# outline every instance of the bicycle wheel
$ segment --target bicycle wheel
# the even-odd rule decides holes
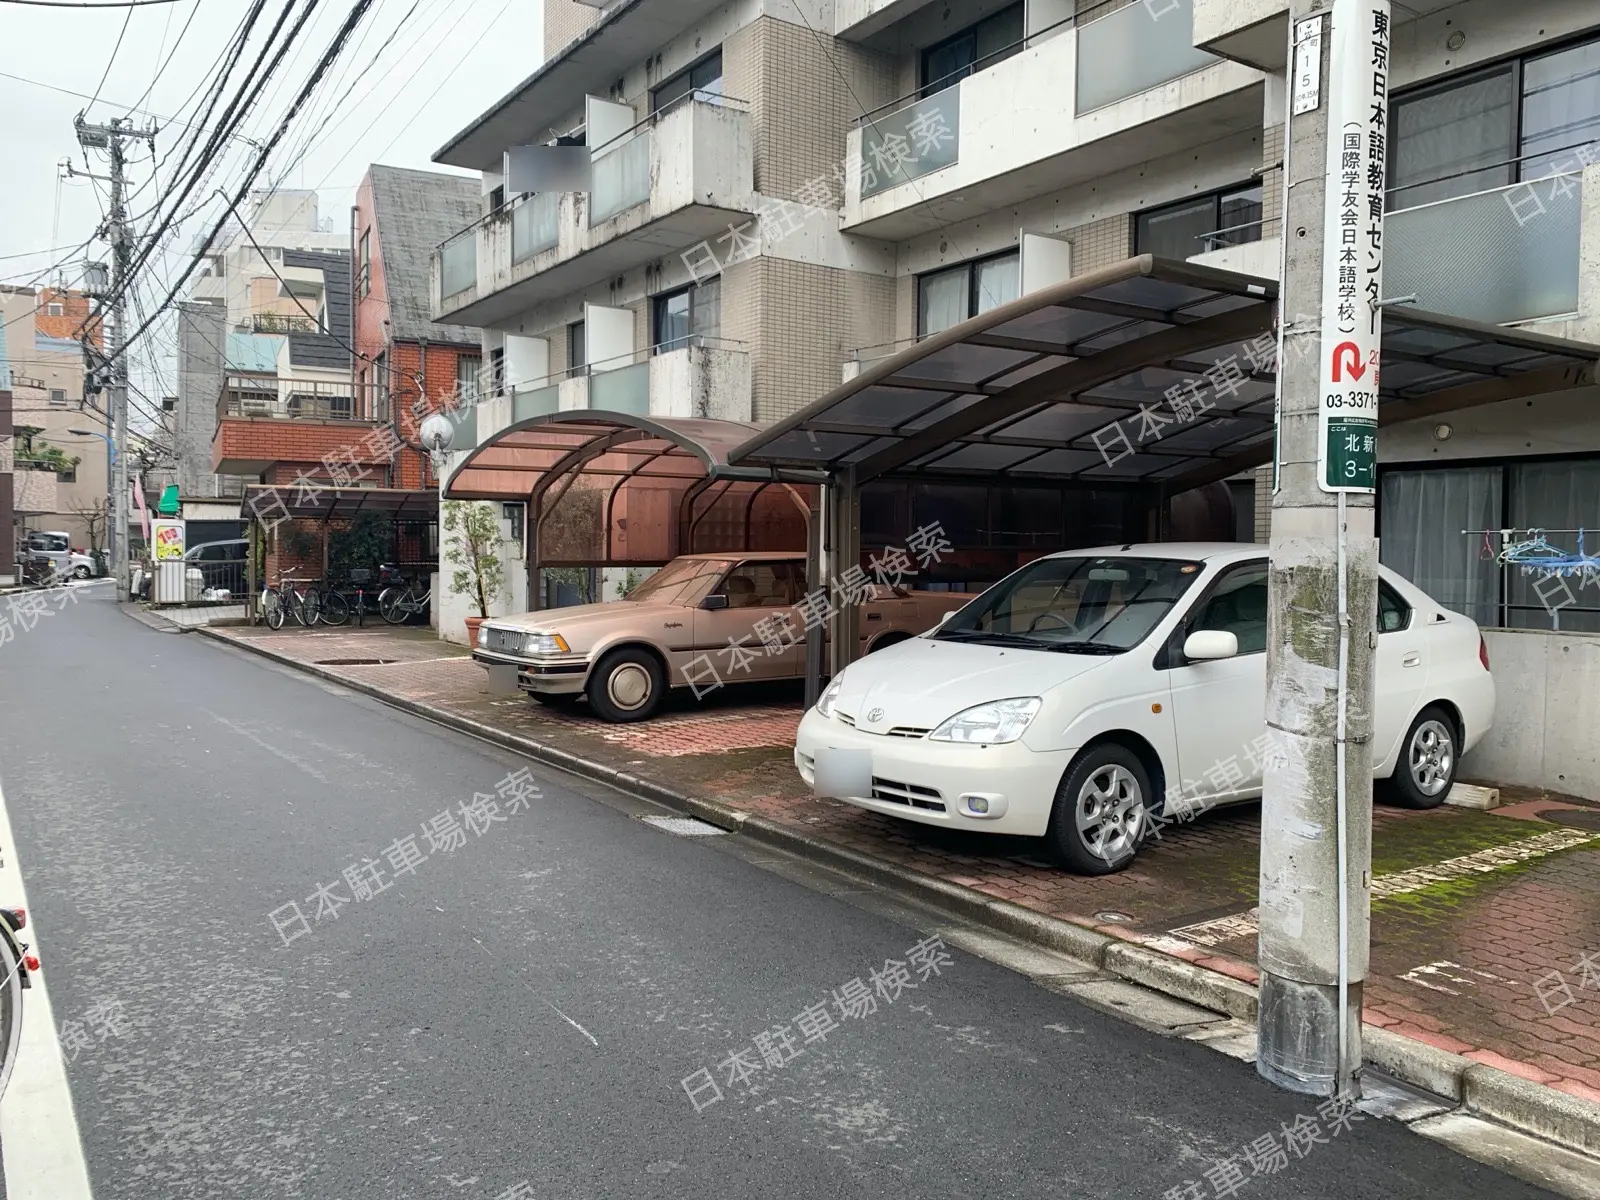
[[[285,604],[283,596],[275,589],[269,588],[264,590],[261,596],[261,607],[262,615],[267,625],[275,631],[281,629],[285,620]]]
[[[304,596],[307,618],[306,623],[308,627],[316,625],[323,617],[323,597],[321,591],[315,586],[308,588]]]
[[[349,618],[351,610],[348,600],[340,593],[331,591],[321,597],[320,619],[330,626],[343,626]]]
[[[3,1096],[16,1060],[20,1040],[23,996],[19,949],[8,932],[0,932],[0,1096]]]
[[[398,625],[404,622],[409,614],[406,591],[400,588],[390,587],[380,595],[378,603],[379,612],[386,623]]]

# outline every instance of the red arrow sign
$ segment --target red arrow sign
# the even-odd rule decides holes
[[[1334,348],[1332,362],[1332,378],[1335,383],[1342,382],[1342,369],[1348,367],[1351,376],[1358,381],[1365,375],[1366,365],[1363,361],[1360,347],[1352,342],[1343,342]]]

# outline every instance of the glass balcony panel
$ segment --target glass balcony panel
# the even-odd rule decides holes
[[[512,214],[512,262],[518,263],[556,245],[558,240],[559,193],[547,192],[529,196],[518,203]]]
[[[592,227],[650,199],[650,131],[644,130],[632,135],[620,144],[595,158],[592,165],[592,183],[590,223]]]
[[[1415,307],[1496,325],[1576,312],[1578,308],[1580,228],[1582,174],[1559,175],[1386,214],[1384,294],[1395,298],[1416,295]]]
[[[960,90],[959,83],[887,115],[873,115],[862,122],[861,196],[865,198],[956,163],[959,158]]]
[[[1221,61],[1215,56],[1195,48],[1192,41],[1194,0],[1150,0],[1130,5],[1078,28],[1076,113],[1084,113],[1132,96]]]
[[[440,288],[442,296],[450,296],[475,286],[477,273],[476,229],[445,243],[441,250]]]
[[[596,371],[589,378],[589,406],[594,409],[640,415],[649,415],[649,361],[644,361],[633,365],[612,370]]]

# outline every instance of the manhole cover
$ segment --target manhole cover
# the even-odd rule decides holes
[[[725,835],[727,831],[705,822],[689,817],[661,816],[646,816],[641,819],[646,823],[670,833],[680,836],[697,837]]]
[[[1130,923],[1134,920],[1130,915],[1114,911],[1102,911],[1095,914],[1096,919],[1104,923],[1113,924],[1121,924]]]
[[[1600,810],[1584,809],[1580,810],[1566,810],[1546,812],[1543,816],[1545,820],[1559,825],[1600,832]]]
[[[315,660],[315,665],[391,665],[399,660],[379,658],[337,658],[325,660]]]

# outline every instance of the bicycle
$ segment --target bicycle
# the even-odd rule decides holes
[[[313,627],[324,615],[324,598],[314,585],[301,590],[300,584],[308,582],[291,577],[280,576],[279,587],[264,586],[261,601],[262,615],[268,626],[275,631],[281,628],[290,614],[304,627]],[[344,606],[344,618],[348,618],[348,605]]]
[[[0,909],[0,1095],[4,1094],[17,1058],[21,1030],[23,991],[31,987],[30,971],[38,971],[38,958],[28,953],[29,947],[18,936],[27,919],[22,909]]]
[[[412,616],[426,614],[431,604],[431,588],[425,588],[420,594],[415,591],[417,580],[412,580],[402,586],[390,586],[379,595],[378,602],[379,613],[388,624],[400,625]]]

